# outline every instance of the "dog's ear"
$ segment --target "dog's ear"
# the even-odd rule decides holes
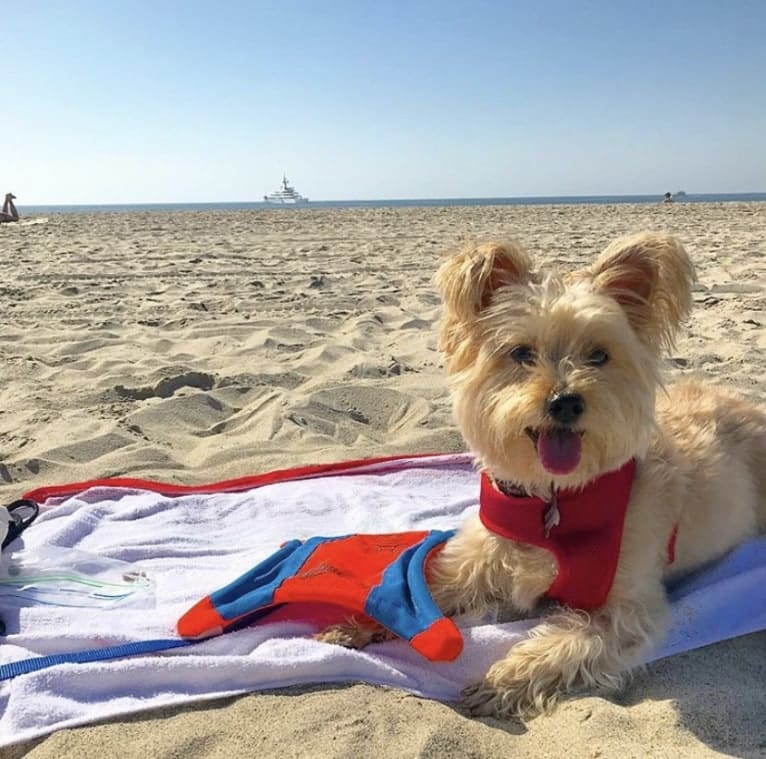
[[[692,285],[695,280],[693,264],[679,241],[671,235],[645,232],[615,240],[603,252],[589,271],[595,289],[613,298],[624,310],[631,325],[640,338],[657,350],[671,346],[678,328],[690,312],[692,300]]]
[[[529,255],[516,243],[487,242],[479,245],[469,245],[447,259],[439,268],[435,280],[443,301],[446,315],[452,320],[465,321],[472,320],[491,303],[493,294],[501,287],[516,284],[523,284],[529,280],[532,264]]]

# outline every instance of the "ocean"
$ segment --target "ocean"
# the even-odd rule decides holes
[[[166,211],[252,210],[299,211],[334,208],[382,208],[525,205],[614,204],[649,204],[662,202],[662,195],[607,195],[601,196],[561,196],[539,197],[425,199],[367,200],[332,200],[312,201],[304,205],[278,205],[261,202],[158,203],[86,205],[18,205],[20,215],[67,213]],[[755,201],[766,202],[766,192],[753,193],[703,194],[689,194],[674,199],[678,203],[750,202]]]

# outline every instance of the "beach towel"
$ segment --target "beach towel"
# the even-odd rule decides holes
[[[160,639],[179,646],[122,658],[57,664],[0,682],[0,746],[35,738],[57,730],[143,710],[304,683],[360,681],[400,688],[422,696],[445,701],[456,700],[464,687],[474,682],[535,624],[535,620],[507,623],[461,623],[464,652],[453,662],[430,662],[401,640],[376,643],[359,652],[311,640],[312,625],[291,618],[240,629],[188,645],[179,639],[175,624],[202,597],[234,580],[288,541],[321,535],[454,529],[478,509],[480,479],[467,453],[385,459],[297,469],[199,487],[186,487],[126,479],[107,480],[34,490],[24,496],[40,504],[38,520],[6,549],[33,553],[64,549],[130,563],[152,581],[153,603],[141,608],[121,604],[86,609],[0,597],[0,613],[7,631],[0,645],[0,666],[50,656]],[[715,564],[671,587],[673,627],[662,645],[647,657],[649,661],[766,628],[766,538],[749,541]]]

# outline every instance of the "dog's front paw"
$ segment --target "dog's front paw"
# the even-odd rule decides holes
[[[474,716],[492,716],[500,719],[517,718],[529,719],[549,710],[555,703],[557,694],[555,688],[546,688],[537,683],[519,675],[512,664],[505,660],[494,664],[481,682],[468,687],[463,691],[461,704]]]
[[[472,716],[491,717],[503,718],[517,716],[510,712],[504,712],[500,691],[485,680],[463,689],[460,706]]]
[[[372,643],[381,642],[393,637],[388,631],[381,627],[370,627],[349,623],[326,628],[313,636],[318,641],[355,649],[360,649]]]

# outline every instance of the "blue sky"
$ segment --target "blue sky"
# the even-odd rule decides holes
[[[256,200],[276,186],[284,169],[300,191],[314,199],[461,197],[656,193],[683,188],[690,192],[766,191],[766,3],[761,0],[634,2],[545,1],[471,2],[356,2],[132,1],[26,1],[4,8],[0,35],[5,77],[0,106],[4,136],[0,162],[0,190],[13,189],[21,204],[230,201]]]

